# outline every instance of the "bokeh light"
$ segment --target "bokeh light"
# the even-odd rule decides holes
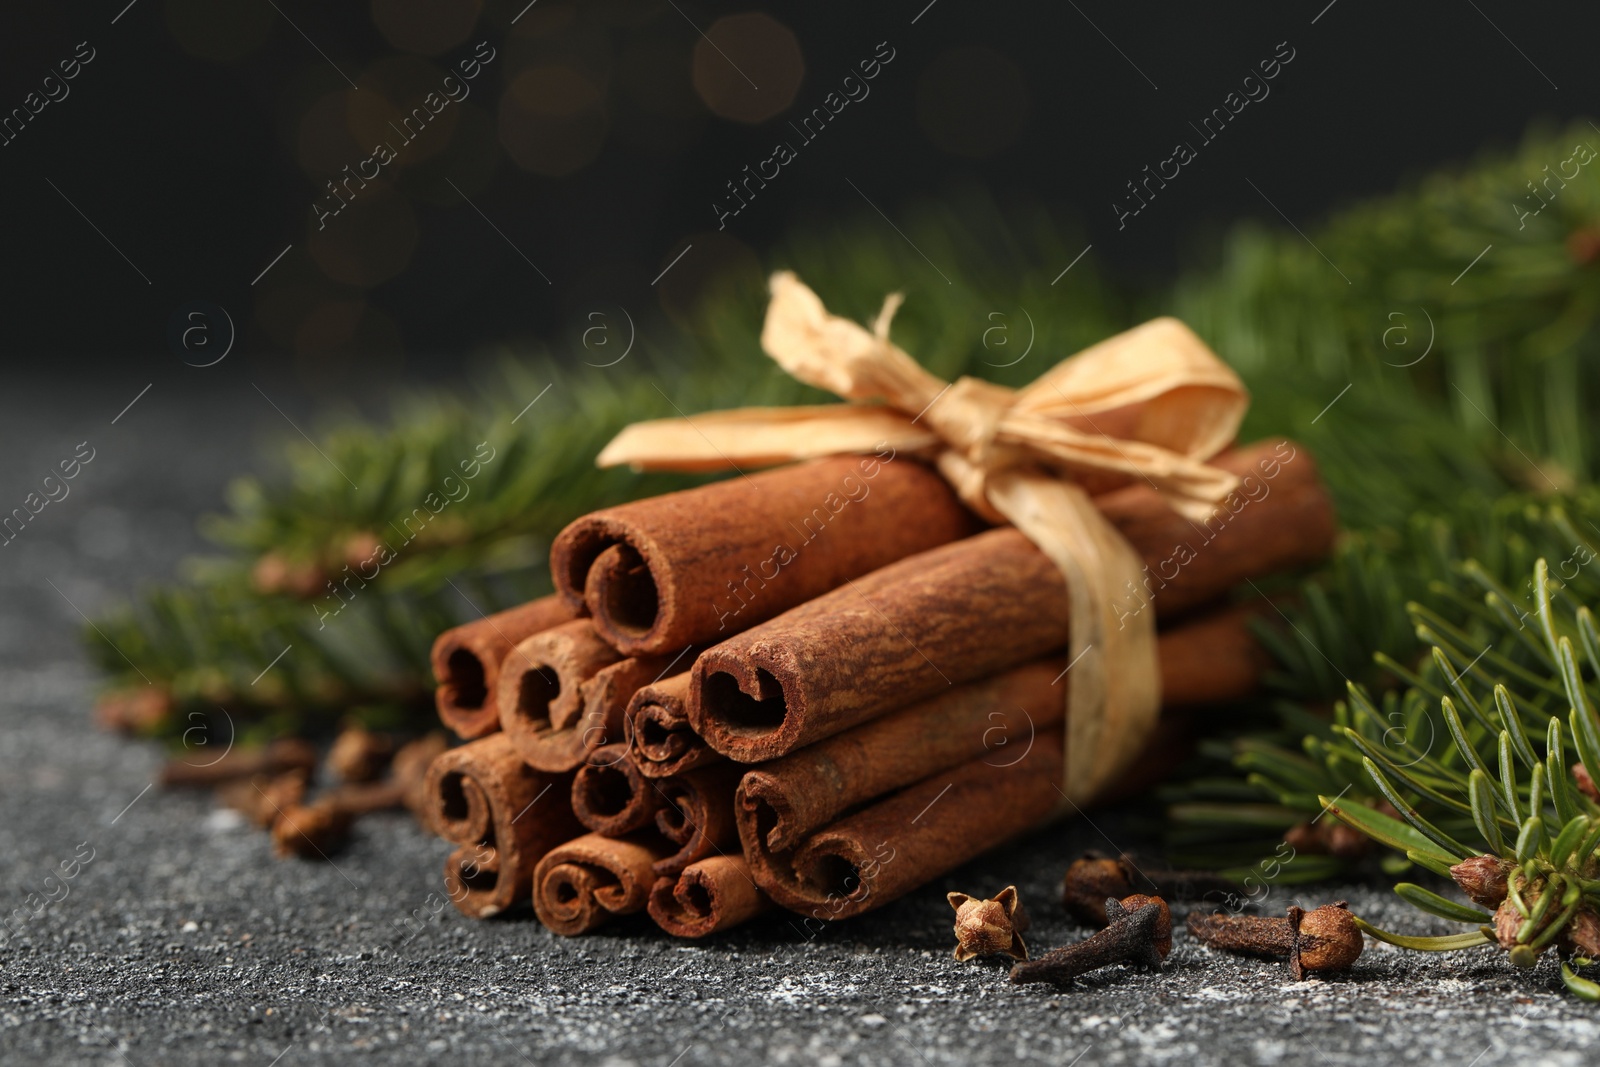
[[[396,154],[392,167],[410,167],[448,148],[459,120],[461,107],[448,93],[467,101],[488,88],[481,78],[467,82],[424,59],[407,56],[388,58],[372,65],[357,80],[362,91],[346,94],[346,122],[356,144],[361,148],[360,159],[366,159],[380,143],[388,145]]]
[[[730,120],[754,124],[771,118],[791,106],[806,71],[800,46],[792,31],[766,14],[746,13],[720,18],[705,31],[705,35],[695,46],[692,61],[692,79],[695,90],[711,113]]]
[[[498,125],[500,142],[519,167],[545,176],[563,176],[577,171],[595,159],[603,145],[609,124],[601,89],[576,68],[558,63],[528,68],[517,75],[502,98]]]
[[[371,13],[373,21],[388,43],[398,50],[425,55],[435,55],[461,44],[471,33],[482,10],[482,0],[372,0]]]
[[[353,166],[367,155],[372,146],[362,147],[351,132],[347,118],[353,97],[359,95],[348,90],[335,90],[315,100],[300,119],[297,132],[296,157],[301,167],[319,180],[338,173],[347,165]]]
[[[919,79],[917,94],[917,116],[919,125],[936,146],[947,153],[974,158],[989,157],[1014,143],[1027,125],[1030,97],[1017,68],[995,50],[982,46],[969,46],[946,50],[931,61]]]
[[[410,262],[417,246],[418,224],[408,199],[382,180],[366,183],[364,188],[352,182],[353,193],[337,215],[309,223],[309,249],[312,258],[329,279],[358,288],[370,288],[400,273]],[[339,204],[326,190],[318,202],[326,209]],[[347,195],[341,185],[340,196]]]

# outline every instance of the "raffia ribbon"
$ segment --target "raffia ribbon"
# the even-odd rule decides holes
[[[1143,479],[1181,513],[1202,522],[1236,486],[1237,478],[1204,462],[1232,442],[1250,399],[1241,381],[1192,331],[1174,318],[1157,318],[1066,358],[1020,391],[965,377],[946,384],[889,340],[889,325],[902,297],[890,295],[870,330],[827,312],[817,295],[787,271],[774,274],[761,345],[791,376],[855,403],[733,410],[627,426],[601,453],[596,463],[665,470],[724,469],[891,448],[929,457],[967,503],[992,521],[1012,523],[1062,570],[1071,600],[1065,792],[1074,803],[1086,802],[1134,760],[1153,731],[1161,707],[1153,611],[1117,619],[1114,594],[1140,583],[1143,562],[1092,503],[1090,494]]]

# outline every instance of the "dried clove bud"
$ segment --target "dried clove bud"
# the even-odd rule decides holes
[[[1029,918],[1021,903],[1015,886],[1008,886],[994,897],[986,900],[955,892],[949,893],[947,899],[956,912],[954,931],[958,944],[953,957],[959,961],[970,960],[979,956],[1005,954],[1022,961],[1029,958],[1022,934],[1029,927]]]
[[[162,770],[160,780],[163,787],[210,787],[259,775],[275,775],[295,770],[311,773],[317,764],[317,750],[308,742],[296,736],[277,740],[259,748],[233,750],[216,759],[203,763],[178,760],[169,761]]]
[[[263,829],[270,828],[283,810],[303,803],[309,777],[304,769],[296,769],[277,776],[258,775],[245,780],[224,783],[217,791],[217,797],[226,806],[240,813],[252,824]]]
[[[1291,905],[1285,918],[1190,914],[1187,925],[1190,933],[1210,947],[1226,951],[1273,958],[1288,958],[1294,979],[1301,980],[1306,973],[1344,970],[1351,966],[1363,951],[1364,939],[1345,903],[1341,901],[1308,912]]]
[[[1103,925],[1107,922],[1104,901],[1108,898],[1120,899],[1136,892],[1147,892],[1164,899],[1193,900],[1213,892],[1226,893],[1238,889],[1236,883],[1208,871],[1170,870],[1137,864],[1133,857],[1125,853],[1114,859],[1090,852],[1072,863],[1063,880],[1062,903],[1068,912],[1085,923]]]
[[[324,857],[344,844],[353,815],[324,799],[309,805],[298,805],[282,810],[272,828],[272,838],[277,856]]]
[[[318,798],[310,804],[284,808],[271,828],[275,849],[279,856],[324,857],[343,845],[354,822],[360,815],[402,807],[405,792],[401,784],[391,779],[383,782],[347,784]]]
[[[1343,901],[1334,905],[1320,907],[1298,917],[1296,954],[1291,957],[1291,968],[1297,981],[1302,979],[1305,972],[1345,971],[1359,958],[1364,946],[1364,938]]]
[[[385,735],[372,733],[363,727],[356,725],[343,730],[334,741],[327,758],[327,763],[336,778],[345,782],[368,782],[379,778],[387,768],[395,752],[395,740]]]
[[[1085,857],[1074,861],[1069,867],[1063,881],[1062,903],[1068,912],[1086,923],[1103,926],[1106,922],[1105,903],[1107,899],[1119,899],[1132,893],[1132,885],[1125,869],[1117,860],[1101,857]]]
[[[1132,894],[1120,900],[1120,906],[1126,914],[1133,914],[1148,905],[1154,905],[1158,911],[1158,916],[1152,931],[1152,944],[1158,956],[1164,959],[1169,955],[1172,945],[1172,919],[1168,904],[1162,897],[1139,894]]]
[[[1191,913],[1187,919],[1187,928],[1192,935],[1211,948],[1233,953],[1270,958],[1286,958],[1293,953],[1293,930],[1287,918],[1275,918],[1252,916],[1233,916],[1221,914],[1205,915]]]
[[[1451,876],[1456,883],[1471,900],[1484,907],[1497,908],[1505,901],[1507,894],[1507,877],[1515,865],[1490,854],[1471,857],[1449,868]]]
[[[1011,979],[1015,984],[1042,981],[1061,982],[1108,965],[1123,961],[1158,969],[1171,947],[1171,916],[1165,901],[1158,897],[1132,895],[1123,900],[1107,899],[1104,905],[1110,924],[1104,929],[1077,944],[1054,950],[1031,962],[1020,963],[1012,968]]]

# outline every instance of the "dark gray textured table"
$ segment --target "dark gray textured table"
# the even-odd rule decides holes
[[[947,890],[989,894],[1014,880],[1036,917],[1029,943],[1047,949],[1085,935],[1056,906],[1056,884],[1069,859],[1084,848],[1138,847],[1114,809],[1004,849],[873,915],[811,933],[779,917],[700,943],[679,943],[636,921],[576,941],[555,938],[530,918],[480,923],[427,909],[446,849],[399,816],[365,821],[355,843],[331,863],[276,862],[263,835],[214,810],[208,798],[149,790],[161,758],[154,748],[94,732],[87,723],[94,682],[77,647],[78,608],[90,614],[195,550],[192,517],[217,505],[225,478],[252,465],[260,437],[288,430],[279,417],[242,390],[203,402],[156,389],[113,426],[108,423],[141,383],[110,393],[13,388],[0,403],[0,500],[20,502],[38,476],[87,437],[98,451],[67,499],[52,505],[0,554],[0,880],[8,910],[86,842],[95,853],[62,898],[0,950],[0,1063],[123,1064],[496,1063],[689,1064],[1193,1063],[1582,1063],[1600,1042],[1600,1012],[1563,994],[1551,962],[1524,976],[1490,953],[1425,958],[1372,944],[1347,978],[1293,984],[1281,965],[1217,956],[1181,935],[1161,976],[1107,970],[1062,989],[1010,986],[1002,966],[954,963]],[[1315,887],[1307,904],[1345,897],[1371,919],[1423,933],[1429,925],[1378,887]],[[413,939],[398,923],[418,909],[429,919]]]

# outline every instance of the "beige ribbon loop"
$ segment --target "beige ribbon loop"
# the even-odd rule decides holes
[[[1136,758],[1159,719],[1160,701],[1154,612],[1138,612],[1119,620],[1115,607],[1119,584],[1140,577],[1142,562],[1127,541],[1109,523],[1080,487],[1052,478],[1012,470],[990,477],[989,502],[1055,563],[1065,576],[1070,598],[1070,637],[1065,684],[1067,737],[1064,791],[1073,803],[1086,803]]]
[[[1135,758],[1154,729],[1160,702],[1153,613],[1117,619],[1114,594],[1142,577],[1140,558],[1093,505],[1091,495],[1137,481],[1149,482],[1178,511],[1199,522],[1238,484],[1236,478],[1205,463],[1232,441],[1250,400],[1240,380],[1181,321],[1155,319],[1065,359],[1019,391],[966,377],[947,385],[889,340],[889,326],[902,298],[891,294],[870,329],[828,313],[819,297],[789,272],[771,278],[772,296],[762,334],[763,349],[793,377],[856,403],[784,408],[755,408],[632,424],[609,443],[596,461],[602,466],[629,464],[642,469],[713,470],[891,448],[931,459],[968,504],[991,521],[1013,523],[1060,568],[1071,596],[1071,646],[1063,683],[1067,691],[1066,793],[1076,804],[1088,801]]]

